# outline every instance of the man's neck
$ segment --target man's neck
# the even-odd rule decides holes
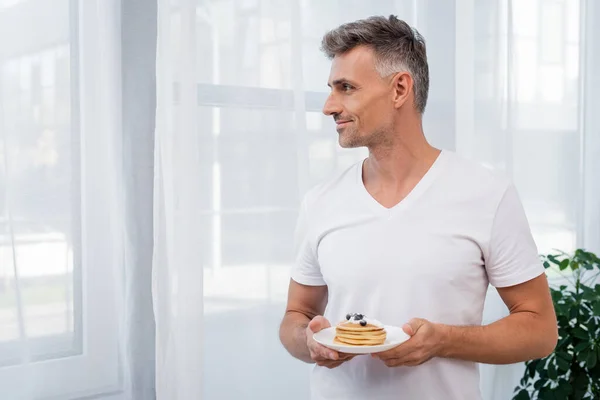
[[[409,141],[406,140],[393,142],[385,145],[369,148],[369,156],[363,168],[363,178],[366,184],[370,182],[377,185],[392,188],[403,187],[405,182],[421,178],[433,164],[441,152],[429,144],[421,133],[421,136],[415,135],[413,140]]]
[[[363,166],[362,175],[364,186],[368,193],[379,203],[387,208],[395,206],[411,192],[431,167],[439,155],[441,150],[433,148],[424,140],[420,146],[387,146],[379,150],[375,148],[370,149],[370,154]]]

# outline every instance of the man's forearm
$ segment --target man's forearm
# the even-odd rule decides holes
[[[310,356],[307,344],[306,330],[310,320],[306,315],[298,312],[288,312],[284,317],[280,327],[280,339],[283,345],[292,356],[308,363],[314,363]]]
[[[528,312],[519,312],[510,315],[489,325],[464,327],[458,326],[440,325],[443,339],[440,344],[439,355],[442,357],[458,359],[490,364],[508,364],[546,357],[553,351],[556,345],[557,333],[556,326],[550,325],[536,314]]]

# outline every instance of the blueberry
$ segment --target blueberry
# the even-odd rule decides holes
[[[351,314],[347,314],[346,316],[346,320],[350,320],[352,316]]]
[[[366,327],[367,323],[365,320],[361,320],[360,323],[360,325],[364,327],[365,325]]]
[[[356,314],[356,318],[357,320],[361,320],[365,317],[361,314]]]

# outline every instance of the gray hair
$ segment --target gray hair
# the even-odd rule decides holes
[[[423,114],[427,102],[429,86],[429,70],[427,60],[425,40],[419,32],[395,16],[391,15],[388,18],[377,16],[344,24],[326,34],[322,40],[321,50],[331,59],[338,55],[348,52],[358,46],[364,45],[373,49],[376,57],[376,70],[383,78],[398,72],[407,72],[411,74],[413,81],[413,87],[415,99],[415,107],[419,113]]]

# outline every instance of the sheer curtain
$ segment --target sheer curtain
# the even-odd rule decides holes
[[[462,112],[473,117],[457,139],[457,150],[483,163],[506,172],[514,181],[522,198],[539,252],[545,254],[558,250],[570,252],[581,246],[597,252],[600,248],[599,226],[600,188],[595,172],[600,170],[598,143],[600,126],[593,110],[599,105],[598,84],[594,72],[598,67],[598,39],[600,32],[598,5],[593,1],[497,0],[473,2],[474,23],[460,33],[469,37],[473,56],[468,66],[474,73],[461,81],[473,90],[464,94],[470,98]],[[482,366],[482,389],[487,399],[508,399],[523,372],[522,365],[496,367]],[[486,321],[492,321],[507,313],[494,289],[489,291],[486,310]],[[548,271],[551,284],[559,284],[559,277]]]
[[[454,30],[454,18],[442,18],[440,12],[454,13],[450,2],[444,9],[418,8],[414,1],[348,2],[294,1],[159,1],[159,33],[158,70],[156,223],[155,240],[155,307],[157,322],[157,392],[160,399],[208,398],[308,398],[308,366],[291,359],[278,342],[277,327],[284,310],[292,256],[292,239],[299,200],[308,188],[364,156],[364,151],[340,151],[331,121],[320,113],[327,91],[329,63],[319,51],[321,34],[341,23],[375,14],[397,13],[420,26],[431,47],[433,85],[427,122],[432,141],[441,146],[454,147],[454,121],[451,105],[454,97],[453,68],[443,65],[452,56],[453,37],[445,32]]]
[[[600,77],[594,73],[600,66],[600,6],[594,0],[459,0],[439,2],[408,0],[363,1],[271,0],[159,0],[155,3],[126,0],[0,0],[0,397],[8,399],[153,399],[156,349],[156,392],[160,399],[308,398],[308,366],[290,358],[278,342],[277,328],[284,309],[291,262],[293,232],[300,198],[309,188],[364,156],[364,150],[339,150],[332,121],[321,114],[330,64],[318,50],[321,35],[338,24],[376,14],[396,14],[418,28],[427,39],[432,85],[425,121],[426,134],[434,145],[456,151],[509,174],[518,185],[540,253],[584,247],[600,252],[600,182],[594,174],[600,167]],[[484,399],[508,399],[523,366],[481,366]],[[484,318],[489,323],[507,313],[494,289],[490,291]]]
[[[319,51],[320,36],[341,23],[373,15],[394,13],[418,28],[427,40],[432,87],[425,119],[426,134],[434,145],[450,149],[510,174],[520,190],[540,253],[556,248],[569,252],[577,246],[599,249],[598,185],[591,175],[600,168],[597,159],[599,122],[591,106],[599,103],[590,85],[599,85],[591,73],[600,53],[593,39],[599,28],[592,23],[593,2],[557,0],[459,0],[433,3],[408,0],[370,2],[298,0],[283,2],[271,0],[159,0],[157,144],[156,151],[154,295],[158,342],[157,384],[159,398],[232,398],[307,399],[309,367],[289,357],[279,343],[276,330],[284,309],[291,262],[291,245],[298,204],[306,190],[366,155],[364,150],[343,150],[338,147],[332,122],[320,113],[326,95],[329,63]],[[487,399],[509,399],[523,367],[519,366],[482,366],[482,391]],[[490,290],[484,320],[488,323],[507,314],[495,290]]]
[[[9,400],[102,398],[116,400],[153,398],[154,388],[154,346],[151,292],[152,223],[145,225],[152,213],[152,167],[144,169],[143,141],[147,142],[148,158],[152,162],[153,127],[144,131],[131,122],[133,112],[141,109],[144,102],[136,99],[133,107],[123,105],[122,96],[129,98],[144,72],[140,70],[122,86],[122,75],[131,65],[129,46],[130,31],[121,29],[122,12],[132,8],[116,0],[0,0],[0,398]],[[153,104],[148,115],[136,114],[144,120],[153,121]],[[155,44],[150,42],[149,61],[155,60]],[[149,193],[149,199],[131,204],[145,191]],[[125,13],[125,21],[131,23],[130,15]],[[154,68],[148,75],[154,80]],[[135,47],[144,48],[142,40]],[[122,49],[129,52],[121,58]]]

